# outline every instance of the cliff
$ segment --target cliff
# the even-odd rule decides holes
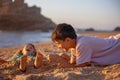
[[[0,30],[5,30],[9,31],[7,30],[11,31],[10,30],[14,31],[27,30],[36,30],[47,31],[53,29],[55,26],[55,24],[51,19],[47,18],[41,14],[41,8],[35,7],[37,6],[28,7],[28,6],[25,2],[24,4],[24,0],[0,0]]]

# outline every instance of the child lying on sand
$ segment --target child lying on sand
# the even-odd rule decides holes
[[[26,44],[23,49],[23,50],[18,51],[13,57],[14,59],[15,56],[24,55],[21,59],[20,57],[20,62],[19,69],[24,72],[25,70],[26,72],[26,69],[27,61],[29,57],[27,56],[35,57],[34,63],[34,67],[37,68],[39,68],[42,64],[43,55],[41,53],[37,52],[36,51],[35,46],[32,44]]]
[[[47,56],[49,61],[52,61],[60,63],[62,67],[72,68],[75,67],[82,67],[87,66],[92,64],[90,63],[97,65],[105,65],[103,66],[109,65],[116,64],[120,63],[120,34],[104,39],[98,37],[86,36],[77,36],[76,32],[75,31],[71,25],[64,23],[58,25],[53,32],[51,37],[53,42],[60,48],[64,49],[65,51],[69,51],[67,50],[71,49],[71,54],[70,58],[69,56],[65,54],[57,55],[51,55],[51,54]]]
[[[9,60],[9,62],[15,60],[17,60],[19,58],[20,61],[19,68],[22,72],[25,72],[26,70],[27,64],[27,60],[30,58],[34,58],[34,66],[35,68],[39,68],[42,64],[43,56],[41,53],[37,52],[36,51],[35,46],[32,44],[26,44],[22,50],[20,50],[13,55],[12,59]]]

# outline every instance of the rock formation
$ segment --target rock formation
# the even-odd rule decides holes
[[[7,30],[11,31],[10,30],[14,31],[23,30],[36,30],[47,31],[54,28],[55,27],[55,23],[54,22],[53,23],[51,19],[44,17],[46,16],[41,15],[41,8],[35,7],[37,6],[28,7],[28,6],[25,2],[24,4],[24,0],[0,0],[0,30],[5,30],[9,31]]]
[[[120,31],[120,26],[118,26],[113,30],[116,31]]]

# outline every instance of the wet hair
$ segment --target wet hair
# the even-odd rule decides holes
[[[52,41],[55,42],[53,41],[63,40],[63,41],[68,37],[72,39],[76,39],[77,36],[75,30],[74,29],[70,24],[62,23],[63,24],[58,24],[56,28],[54,30],[51,37]]]

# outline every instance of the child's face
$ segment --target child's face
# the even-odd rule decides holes
[[[60,48],[65,49],[63,50],[68,51],[71,46],[70,47],[71,42],[70,44],[70,39],[68,38],[67,37],[64,41],[62,40],[55,41],[55,44]]]
[[[28,44],[29,45],[25,45],[23,49],[24,54],[30,54],[35,52],[33,46]]]

